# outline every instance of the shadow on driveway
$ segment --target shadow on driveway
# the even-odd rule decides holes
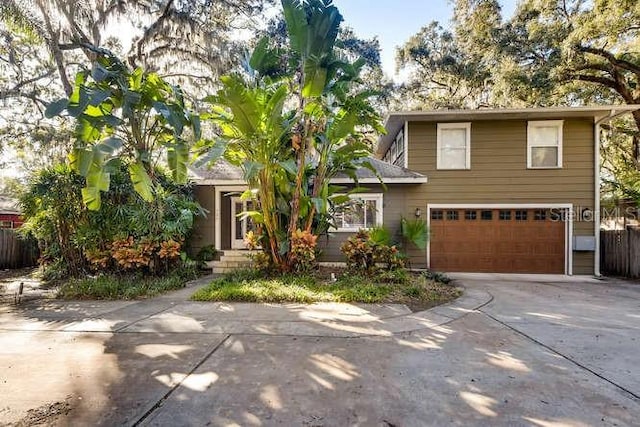
[[[516,329],[517,316],[525,322],[564,314],[558,310],[542,310],[539,286],[554,288],[562,301],[566,285],[466,282],[467,296],[492,294],[495,300],[478,310],[463,301],[419,315],[406,312],[402,306],[322,305],[315,307],[297,305],[209,304],[162,298],[132,303],[58,302],[14,308],[5,305],[0,313],[0,420],[6,423],[34,420],[39,407],[45,425],[287,425],[320,426],[352,425],[395,426],[452,425],[632,425],[640,412],[639,400],[555,351],[552,345],[534,341]],[[628,290],[638,301],[639,291]],[[624,294],[612,296],[612,304]],[[590,306],[589,298],[579,303]],[[518,305],[511,299],[524,299]],[[48,419],[46,408],[53,408]],[[602,366],[605,379],[609,371]]]

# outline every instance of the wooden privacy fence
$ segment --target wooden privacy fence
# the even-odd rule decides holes
[[[34,241],[20,239],[14,230],[8,229],[0,229],[0,269],[17,268],[32,266],[37,263],[38,255],[37,245]]]
[[[636,278],[640,278],[640,230],[629,228],[625,230],[613,230],[601,231],[601,270],[603,274],[608,275]]]

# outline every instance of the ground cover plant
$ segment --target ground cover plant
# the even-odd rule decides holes
[[[60,286],[57,294],[58,298],[70,300],[86,299],[97,300],[127,300],[145,298],[156,296],[166,292],[183,288],[188,280],[197,278],[198,272],[194,269],[182,269],[172,271],[161,276],[147,276],[140,274],[132,274],[118,275],[114,274],[95,276],[87,276],[79,278],[72,278],[65,281]]]
[[[421,310],[450,301],[460,296],[461,290],[453,285],[432,280],[424,273],[410,273],[403,269],[392,271],[381,271],[374,275],[361,274],[338,268],[321,268],[313,273],[268,275],[255,269],[238,270],[216,279],[207,286],[197,291],[191,298],[196,301],[224,301],[270,303],[284,303],[288,302],[303,303],[325,302],[364,303],[398,303],[405,304],[414,311]]]

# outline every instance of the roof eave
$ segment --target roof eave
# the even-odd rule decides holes
[[[377,178],[364,178],[358,179],[358,183],[363,184],[419,184],[428,182],[428,179],[425,175],[420,177],[395,177],[383,178],[382,182]],[[241,180],[201,180],[197,181],[194,181],[196,186],[246,186],[248,182]],[[332,184],[355,184],[355,182],[352,178],[346,177],[344,178],[332,178],[329,182]]]
[[[362,178],[357,181],[360,184],[419,184],[428,182],[428,177],[424,176],[419,177],[395,177],[383,178],[382,181],[377,178]],[[330,183],[335,184],[355,184],[355,181],[350,178],[347,177],[343,178],[334,178],[330,180]]]

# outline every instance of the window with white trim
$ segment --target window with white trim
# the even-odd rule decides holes
[[[350,201],[334,208],[333,218],[336,229],[334,231],[343,232],[354,232],[363,229],[369,229],[377,226],[381,226],[383,222],[383,195],[380,193],[360,194],[350,195]]]
[[[562,168],[563,120],[554,120],[552,121],[532,121],[528,122],[527,135],[527,168]]]
[[[14,228],[14,224],[13,221],[6,220],[2,220],[1,222],[0,220],[0,229],[10,229]]]
[[[405,146],[404,130],[401,129],[398,133],[393,141],[389,147],[383,159],[385,162],[393,164],[399,166],[404,166]]]
[[[449,169],[453,170],[460,169],[470,169],[470,137],[471,123],[437,123],[437,169]]]

